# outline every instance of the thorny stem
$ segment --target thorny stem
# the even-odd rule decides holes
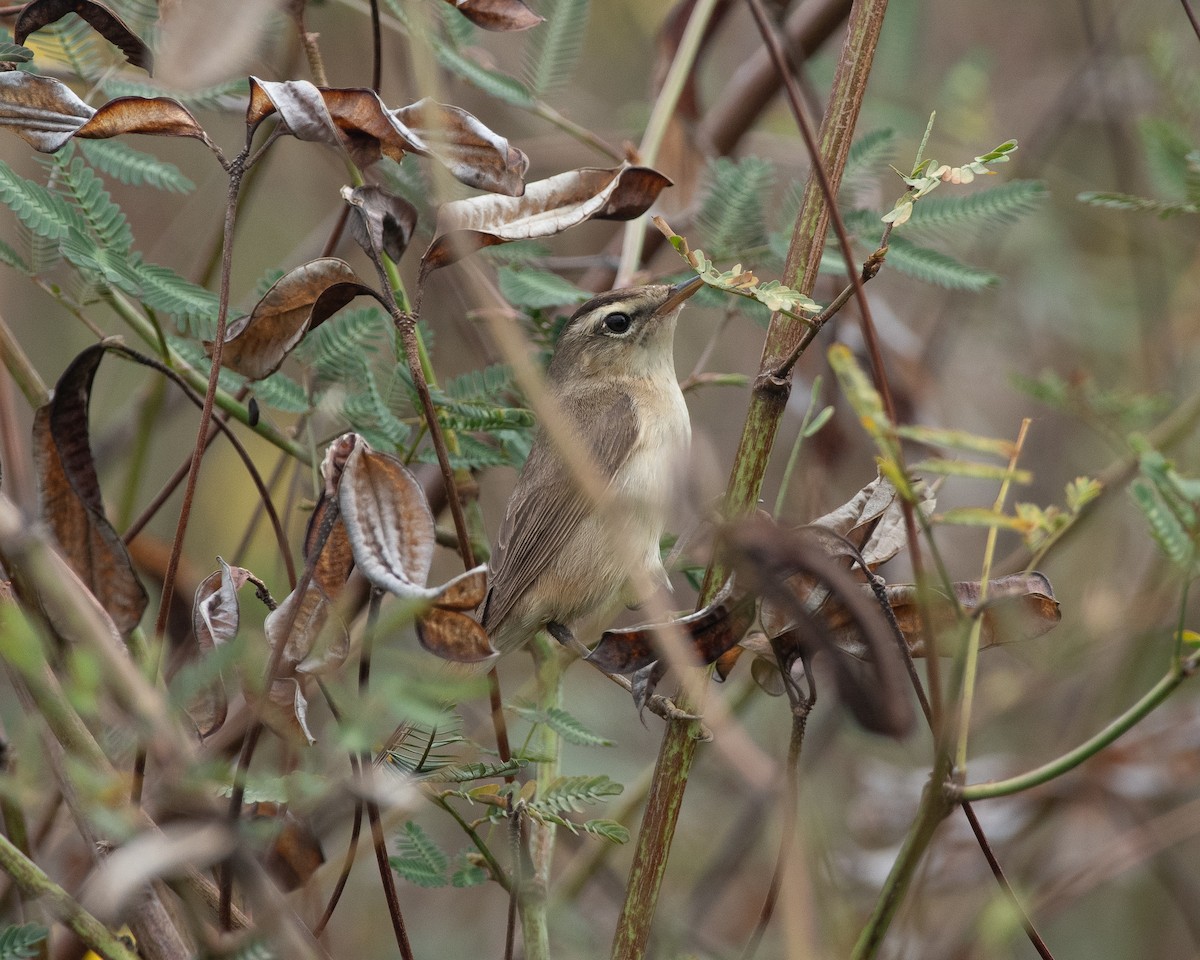
[[[670,723],[662,741],[650,796],[637,841],[625,900],[615,936],[612,954],[614,960],[636,960],[644,956],[655,907],[696,746],[690,723]],[[821,149],[813,161],[830,171],[835,189],[841,178],[886,9],[886,0],[861,0],[853,7],[821,134]],[[735,516],[753,508],[759,497],[767,463],[785,407],[790,381],[780,384],[757,382],[734,462],[727,498],[727,509]],[[823,245],[828,203],[810,178],[793,231],[784,282],[808,295],[812,291]],[[776,315],[769,329],[760,370],[766,374],[791,351],[800,325]],[[711,565],[698,604],[707,604],[725,580],[722,562]]]

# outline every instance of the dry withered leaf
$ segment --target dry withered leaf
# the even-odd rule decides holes
[[[419,641],[423,647],[441,658],[456,662],[480,662],[493,658],[496,654],[484,630],[471,614],[483,601],[487,588],[487,566],[479,566],[460,575],[447,583],[427,611],[417,617],[416,625]]]
[[[201,583],[195,594],[192,617],[192,626],[200,657],[206,657],[222,644],[235,639],[239,628],[240,612],[237,592],[248,580],[250,572],[240,567],[231,567],[219,556],[220,569],[209,576]],[[227,699],[223,679],[219,676],[209,689],[202,691],[188,706],[188,711],[202,736],[209,736],[223,725],[227,714]]]
[[[343,187],[341,193],[344,200],[351,206],[350,233],[354,240],[372,257],[385,254],[394,262],[399,262],[410,241],[418,219],[417,209],[402,197],[378,186],[366,185],[353,188]]]
[[[375,91],[363,88],[320,88],[306,81],[267,81],[252,77],[247,123],[252,128],[273,112],[278,112],[288,131],[298,139],[342,147],[358,167],[367,168],[384,156],[399,161],[408,152],[437,159],[456,177],[470,185],[515,195],[521,193],[528,158],[466,111],[431,101],[422,101],[403,110],[389,111]],[[406,109],[416,121],[429,124],[423,132],[409,127],[403,117]]]
[[[2,71],[0,75],[0,126],[11,130],[40,152],[53,154],[74,136],[92,139],[103,139],[125,134],[137,134],[190,137],[198,139],[211,147],[210,139],[189,111],[177,102],[166,98],[123,97],[109,102],[96,110],[81,100],[67,85],[51,78],[18,71]]]
[[[446,0],[475,25],[490,31],[518,31],[528,29],[543,22],[544,18],[536,14],[521,0]]]
[[[865,729],[894,736],[904,736],[913,726],[913,710],[908,698],[905,671],[890,628],[878,606],[846,568],[831,557],[823,541],[835,538],[828,530],[819,536],[781,529],[768,519],[756,518],[733,528],[728,537],[739,581],[776,607],[790,625],[784,632],[769,637],[783,674],[790,678],[793,664],[830,651],[840,700]],[[871,655],[863,660],[842,655],[831,627],[810,602],[810,590],[802,596],[794,587],[798,575],[821,589],[844,606]]]
[[[105,5],[94,0],[31,0],[22,10],[14,27],[14,40],[20,45],[32,33],[70,13],[75,13],[105,39],[121,49],[129,63],[150,73],[152,69],[152,55],[148,47],[121,19],[117,14]]]
[[[581,168],[528,184],[522,197],[481,196],[444,204],[439,213],[433,241],[422,259],[422,273],[445,266],[484,247],[520,240],[548,237],[591,219],[627,220],[639,215],[652,205],[660,192],[672,182],[654,169],[624,165],[613,169]]]
[[[980,648],[1036,638],[1053,629],[1061,619],[1061,611],[1050,583],[1043,574],[1036,572],[1009,576],[988,581],[986,602],[980,607],[981,581],[956,582],[952,585],[958,602],[968,615],[981,617]],[[889,603],[914,658],[927,656],[915,584],[888,585],[886,591]],[[956,627],[954,606],[939,589],[931,589],[930,626],[937,640],[939,655],[953,655],[957,639],[966,634]],[[838,645],[855,656],[864,656],[851,631],[847,635]],[[832,606],[825,611],[839,634],[845,629],[841,622],[841,611]]]
[[[699,611],[672,621],[671,627],[684,631],[699,662],[709,664],[736,645],[754,620],[755,600],[750,594],[736,591],[731,578],[710,604]],[[629,675],[643,669],[659,658],[654,643],[654,634],[661,628],[653,624],[606,631],[586,659],[608,673]]]
[[[34,424],[34,450],[40,485],[42,515],[70,566],[105,609],[124,638],[139,624],[149,598],[133,570],[127,548],[106,517],[89,440],[88,411],[93,380],[106,348],[104,343],[97,343],[81,352],[59,378],[52,401],[37,411]]]
[[[249,811],[252,821],[269,820],[277,822],[277,832],[263,859],[263,865],[283,890],[289,892],[298,889],[310,880],[315,872],[325,861],[319,838],[309,820],[298,816],[289,810],[284,810],[280,818],[280,805],[273,803],[262,802],[251,805]]]
[[[406,600],[419,603],[422,608],[416,619],[421,645],[443,658],[463,662],[478,662],[496,655],[485,633],[468,613],[480,604],[486,589],[486,566],[477,567],[438,587],[426,586],[435,543],[434,521],[420,484],[397,458],[373,450],[361,436],[347,435],[336,441],[338,455],[331,453],[327,460],[344,462],[337,484],[339,506],[356,564],[371,584]],[[343,456],[348,437],[353,437],[353,447]]]
[[[255,381],[274,373],[308,332],[360,295],[374,296],[374,291],[360,280],[349,265],[337,258],[319,258],[295,268],[277,281],[256,305],[250,315],[229,324],[221,364]],[[205,342],[205,349],[211,357],[213,351],[211,342]]]
[[[338,486],[339,504],[357,566],[372,584],[397,596],[414,600],[431,600],[440,592],[425,585],[432,562],[435,539],[434,521],[419,483],[397,458],[374,450],[362,437],[356,435],[354,446],[347,457]]]
[[[445,166],[455,178],[472,187],[509,196],[521,196],[525,189],[524,177],[529,165],[528,157],[464,109],[425,98],[407,106],[391,111],[391,116],[419,139],[424,155],[432,156]]]

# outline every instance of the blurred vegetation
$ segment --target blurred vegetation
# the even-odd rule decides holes
[[[952,581],[1038,569],[1051,581],[1063,621],[1047,635],[985,649],[974,667],[965,784],[1008,779],[1069,754],[1194,660],[1200,493],[1197,213],[1200,209],[1200,43],[1181,5],[1107,2],[986,8],[929,0],[889,8],[838,200],[858,264],[871,255],[922,157],[964,165],[1012,137],[1020,149],[969,185],[944,183],[896,229],[880,272],[866,287],[899,423],[1012,442],[1031,417],[1016,466],[950,470],[938,490],[932,542]],[[245,849],[270,850],[285,810],[321,840],[325,861],[290,896],[246,895],[263,937],[188,936],[203,956],[283,956],[300,950],[282,902],[312,930],[339,876],[358,799],[345,757],[384,750],[375,793],[414,956],[502,954],[509,902],[495,875],[511,861],[503,775],[526,779],[553,754],[555,775],[524,801],[527,825],[560,825],[546,911],[552,956],[595,957],[613,937],[663,726],[593,669],[572,665],[559,704],[538,703],[535,670],[522,655],[500,665],[515,759],[497,758],[483,681],[448,676],[415,639],[412,610],[390,599],[377,613],[370,689],[359,699],[353,669],[328,680],[340,719],[316,695],[306,719],[315,748],[266,735],[246,785]],[[206,380],[204,341],[214,336],[228,178],[198,142],[177,137],[76,140],[45,156],[5,131],[0,149],[0,321],[25,362],[0,371],[1,491],[31,518],[38,510],[32,436],[36,398],[84,349],[107,335]],[[1193,958],[1200,950],[1200,704],[1193,684],[1179,683],[1078,768],[973,807],[1023,907],[1054,956]],[[391,108],[428,96],[465,108],[530,157],[529,182],[583,167],[614,167],[642,141],[694,4],[529,0],[545,22],[522,32],[487,32],[439,0],[382,2],[380,98]],[[566,314],[617,279],[626,225],[594,220],[550,238],[496,246],[421,278],[417,259],[435,237],[438,206],[476,194],[439,166],[412,156],[380,162],[370,174],[418,212],[410,251],[390,277],[401,299],[419,289],[425,372],[460,484],[480,490],[467,509],[481,559],[530,442],[533,418],[492,320],[499,310],[518,319],[528,354],[544,362]],[[139,710],[91,648],[50,649],[37,621],[4,598],[0,616],[1,832],[83,905],[97,836],[126,841],[145,829],[127,802],[138,745],[154,740]],[[248,77],[371,86],[371,5],[351,0],[289,5],[223,0],[172,32],[147,0],[111,4],[159,56],[152,79],[75,15],[34,33],[4,62],[62,80],[92,108],[117,97],[168,95],[187,105],[228,157],[243,139]],[[747,84],[763,43],[744,5],[722,2],[651,164],[675,181],[654,207],[729,286],[744,271],[779,280],[810,162],[785,99],[774,93],[760,113]],[[850,956],[915,820],[935,749],[925,725],[899,743],[858,729],[823,682],[799,762],[799,810],[777,911],[756,956]],[[655,918],[651,956],[737,957],[754,936],[787,816],[786,762],[792,719],[785,700],[763,696],[744,663],[708,694],[717,740],[698,749]],[[440,482],[420,394],[384,305],[362,298],[312,330],[278,372],[253,384],[228,369],[220,377],[237,433],[268,482],[296,556],[321,490],[316,468],[329,441],[349,429],[408,462],[428,489]],[[853,371],[870,366],[853,297],[797,361],[789,406],[761,490],[788,527],[843,505],[884,466],[938,461],[948,434],[893,432]],[[325,254],[344,258],[372,284],[377,272],[343,227],[340,188],[361,176],[338,150],[282,137],[244,179],[229,278],[231,317],[245,315],[292,269]],[[685,312],[675,344],[698,450],[671,531],[682,535],[710,511],[729,476],[771,313],[763,303],[708,289]],[[880,956],[1023,958],[1036,954],[960,812],[942,822],[906,887]],[[192,454],[198,414],[155,374],[115,358],[99,366],[91,410],[91,441],[109,518],[122,533]],[[288,571],[244,469],[219,437],[205,456],[166,628],[165,667],[188,641],[192,598],[220,556],[255,573],[282,599]],[[395,956],[392,928],[362,813],[358,860],[322,940],[330,956]],[[810,118],[820,118],[841,49],[848,4],[805,0],[767,5],[806,29],[798,77]],[[211,745],[178,785],[146,780],[165,822],[203,823],[233,792],[233,751]],[[169,686],[173,718],[221,672],[262,677],[264,606],[242,597],[240,633],[217,657],[181,666]],[[134,564],[152,597],[139,634],[148,645],[182,500],[178,486],[131,544]],[[37,956],[62,907],[45,910],[0,874],[0,958]],[[46,724],[26,698],[48,656],[65,702],[94,734],[105,769]],[[690,269],[650,228],[632,280],[679,279]],[[675,576],[679,610],[691,610],[709,546],[704,536],[685,547]],[[811,298],[826,305],[846,286],[846,262],[832,239]],[[955,692],[968,667],[943,657],[931,681]],[[84,948],[54,924],[52,955],[80,957]],[[905,551],[881,571],[892,584],[914,579]],[[434,583],[462,571],[451,549],[434,557]],[[997,508],[998,480],[1029,472]],[[448,514],[438,517],[440,543],[455,541]],[[351,627],[356,653],[368,628],[360,616]]]

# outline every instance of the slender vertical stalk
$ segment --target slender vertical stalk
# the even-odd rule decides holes
[[[690,723],[674,722],[669,725],[662,742],[646,812],[637,840],[624,905],[618,922],[612,953],[614,960],[633,960],[644,956],[657,899],[696,746]],[[852,9],[826,115],[818,136],[819,156],[834,194],[839,186],[883,22],[886,0],[859,0]],[[755,386],[729,484],[726,509],[736,515],[752,509],[759,496],[769,458],[790,391],[790,380],[759,376]],[[793,232],[783,281],[809,295],[813,289],[830,213],[815,173],[809,178]],[[759,369],[766,373],[788,356],[805,325],[778,314],[773,317]],[[700,603],[707,603],[724,577],[710,569]]]

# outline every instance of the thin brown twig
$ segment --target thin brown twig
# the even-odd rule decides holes
[[[1189,0],[1180,0],[1186,15],[1193,30],[1196,34],[1198,40],[1200,40],[1200,24]]]

